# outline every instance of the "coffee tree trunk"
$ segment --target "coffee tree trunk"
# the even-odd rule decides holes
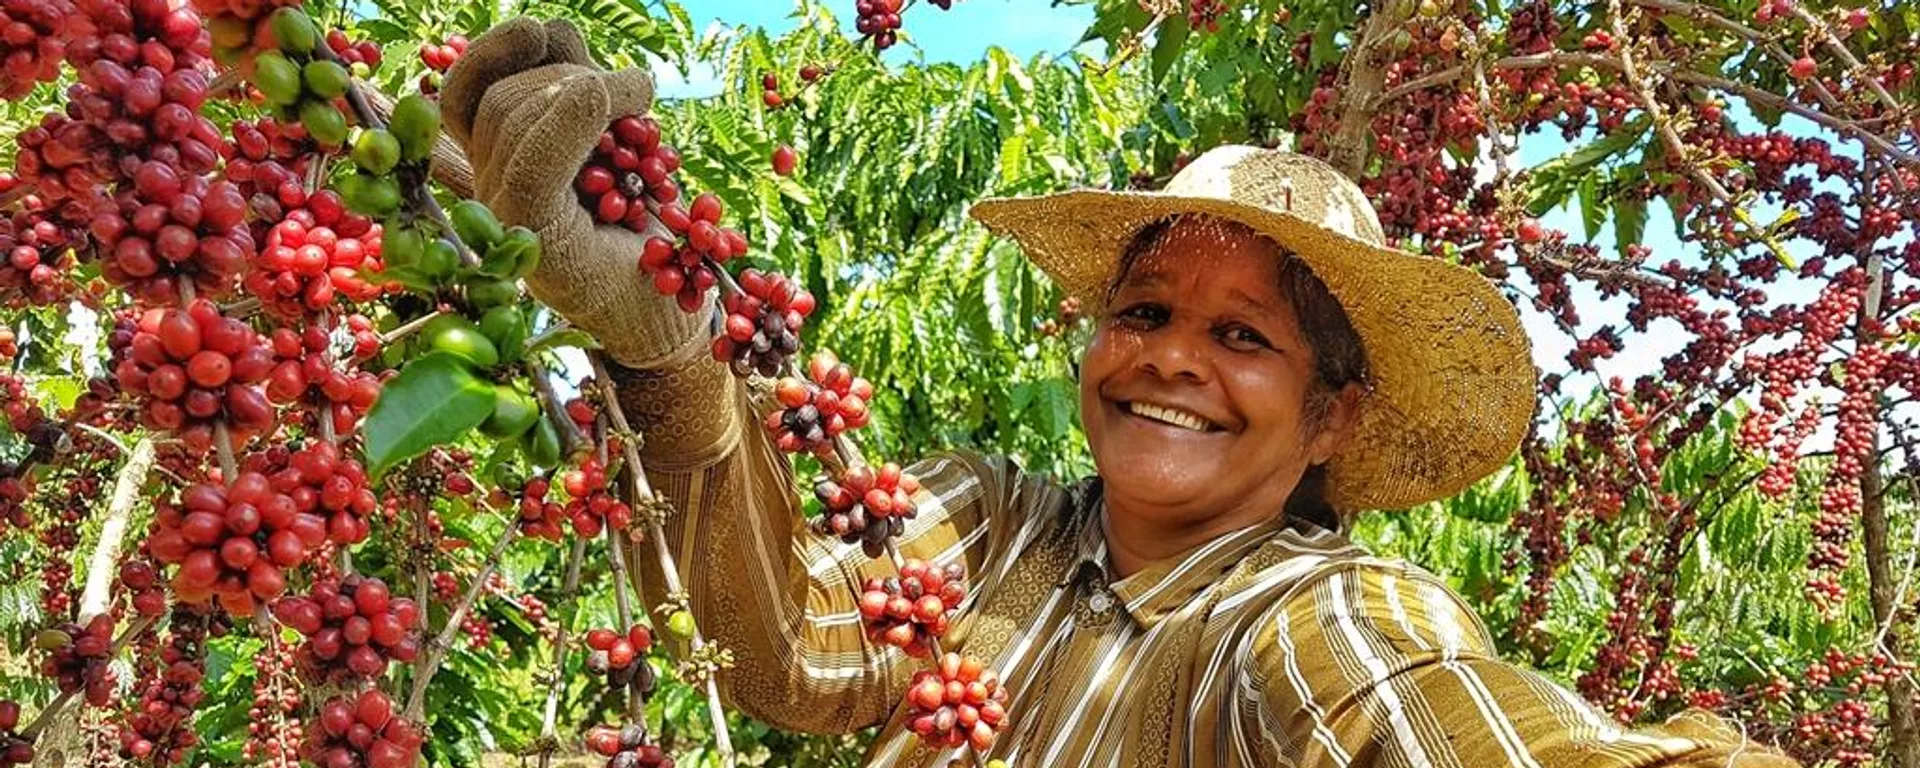
[[[1898,578],[1892,572],[1890,565],[1890,534],[1885,507],[1885,481],[1877,462],[1869,462],[1860,479],[1863,507],[1863,539],[1870,581],[1870,602],[1876,625],[1888,628],[1883,637],[1884,652],[1895,658],[1903,658],[1900,634],[1894,623],[1901,607],[1895,603]],[[1913,702],[1914,690],[1906,675],[1896,674],[1888,676],[1885,686],[1888,702],[1887,765],[1891,768],[1920,768],[1920,735],[1917,735]],[[1877,435],[1872,442],[1870,455],[1878,455],[1879,441]]]

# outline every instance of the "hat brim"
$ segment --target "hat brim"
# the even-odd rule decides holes
[[[1506,463],[1526,433],[1534,413],[1536,378],[1528,340],[1514,306],[1483,276],[1462,266],[1361,241],[1287,213],[1224,199],[1149,192],[1078,190],[1037,197],[988,199],[974,205],[969,213],[996,235],[1011,237],[1065,292],[1098,307],[1128,242],[1143,226],[1179,214],[1207,214],[1243,223],[1296,255],[1319,277],[1346,310],[1366,350],[1373,389],[1363,406],[1352,440],[1328,465],[1328,501],[1341,511],[1403,508],[1450,496]]]

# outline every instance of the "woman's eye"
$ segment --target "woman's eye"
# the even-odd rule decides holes
[[[1122,309],[1116,316],[1121,322],[1135,326],[1151,326],[1163,323],[1166,319],[1167,313],[1164,307],[1152,304],[1136,304]]]
[[[1236,349],[1249,350],[1272,347],[1270,342],[1258,332],[1243,326],[1234,326],[1223,330],[1220,335],[1223,340],[1231,347]]]

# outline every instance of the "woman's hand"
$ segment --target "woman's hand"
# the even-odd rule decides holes
[[[443,118],[449,134],[464,146],[475,172],[475,194],[505,223],[533,228],[542,237],[543,259],[526,281],[533,294],[576,326],[593,334],[615,359],[628,367],[649,368],[686,349],[708,319],[679,311],[670,297],[659,296],[637,273],[637,259],[647,237],[618,226],[600,226],[576,198],[572,182],[608,125],[621,116],[644,114],[653,100],[653,81],[645,70],[604,71],[594,65],[577,30],[565,22],[519,18],[497,26],[475,42],[447,77],[442,100]]]

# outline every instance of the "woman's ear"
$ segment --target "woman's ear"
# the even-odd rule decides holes
[[[1358,424],[1361,406],[1368,388],[1360,382],[1350,382],[1331,397],[1319,431],[1313,438],[1309,446],[1310,465],[1324,464],[1343,449],[1351,438]]]

